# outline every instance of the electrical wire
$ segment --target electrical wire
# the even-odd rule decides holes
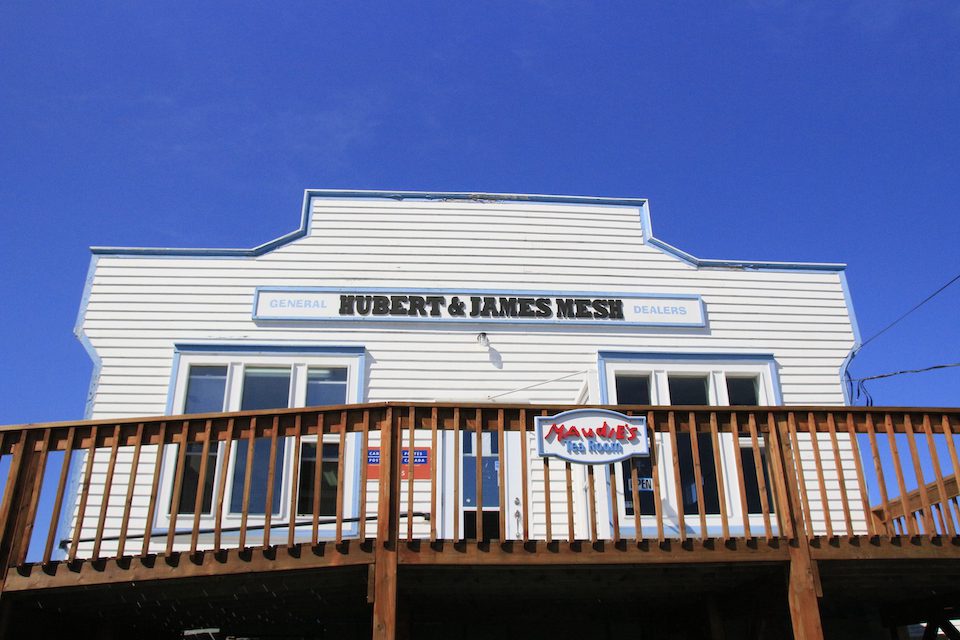
[[[959,273],[949,281],[899,317],[875,334],[860,344],[856,351],[862,350],[867,344],[874,340],[932,299],[947,288],[960,279],[960,273]]]
[[[905,374],[921,373],[935,370],[960,366],[960,362],[955,363],[951,363],[935,365],[920,369],[914,369],[904,370],[854,379],[854,381],[860,382],[884,378]]]
[[[849,382],[857,382],[857,397],[863,396],[865,398],[866,406],[873,406],[873,399],[866,387],[866,382],[905,374],[914,374],[955,367],[960,367],[960,362],[955,363],[950,363],[934,365],[919,369],[910,369],[864,377],[855,379],[849,377]]]
[[[943,285],[879,331],[863,342],[851,352],[844,371],[844,377],[848,386],[850,397],[854,392],[854,385],[856,381],[856,397],[864,396],[868,406],[873,406],[873,398],[866,389],[864,381],[876,378],[868,378],[856,379],[852,378],[849,372],[849,368],[857,354],[867,345],[938,295],[960,279],[960,272]],[[887,377],[904,373],[912,373],[921,372],[920,369],[887,374],[883,374],[879,377]],[[943,368],[940,364],[933,368]]]

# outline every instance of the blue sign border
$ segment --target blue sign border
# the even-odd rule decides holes
[[[402,322],[470,324],[526,324],[548,326],[658,327],[703,328],[707,326],[707,313],[706,306],[701,296],[696,294],[653,294],[624,292],[513,290],[427,288],[365,287],[302,287],[258,286],[255,291],[251,318],[255,321],[278,322]],[[605,319],[591,320],[528,319],[512,318],[471,318],[459,319],[444,317],[439,318],[380,316],[368,316],[300,317],[261,315],[257,311],[261,292],[319,293],[398,294],[422,294],[551,297],[610,298],[619,299],[642,298],[669,300],[695,300],[699,305],[702,320],[698,322],[625,322]]]

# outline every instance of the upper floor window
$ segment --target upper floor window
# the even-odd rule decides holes
[[[354,353],[290,352],[273,354],[265,353],[270,347],[253,347],[237,351],[207,347],[196,352],[186,349],[180,352],[173,382],[173,396],[169,404],[173,413],[198,413],[243,410],[263,410],[296,407],[338,405],[360,400],[362,349],[353,349]],[[270,438],[256,438],[251,453],[249,446],[233,446],[230,459],[223,459],[222,446],[209,448],[200,506],[202,514],[212,515],[218,475],[225,464],[228,479],[224,492],[225,515],[241,514],[246,499],[248,513],[253,516],[266,514],[267,487],[271,464]],[[313,501],[304,487],[312,491],[313,484],[304,480],[290,487],[284,485],[286,463],[292,443],[280,440],[273,463],[274,487],[270,508],[273,515],[280,515],[290,491],[298,491],[298,505]],[[203,444],[187,444],[181,493],[176,509],[178,514],[193,514],[197,503]],[[336,473],[328,473],[331,460],[336,464],[338,444],[323,444],[321,482],[326,485],[328,495],[336,495]],[[313,477],[317,461],[317,443],[304,439],[298,478]],[[175,455],[165,455],[165,475],[172,480]],[[172,511],[171,480],[163,484],[168,497],[160,502]],[[248,465],[250,469],[249,492],[244,492]],[[330,500],[324,495],[321,508],[330,507]]]
[[[640,405],[751,406],[779,404],[779,385],[775,363],[770,356],[601,353],[601,365],[608,387],[606,400],[612,404]],[[706,514],[719,514],[720,507],[713,444],[710,434],[697,434],[697,451],[699,455],[701,483],[699,493],[695,479],[693,445],[689,432],[677,432],[677,454],[681,484],[680,506],[685,514],[698,514],[701,507]],[[759,485],[750,439],[742,437],[735,448],[741,458],[747,497],[747,513],[762,513]],[[637,466],[637,480],[650,477],[649,460],[637,458],[623,463],[618,475],[623,478],[625,515],[633,516],[635,507],[633,503],[632,466]],[[639,491],[641,515],[655,514],[652,494],[646,491]],[[768,475],[765,452],[761,448],[763,474]],[[723,466],[734,464],[721,455]],[[703,505],[698,504],[702,494]]]

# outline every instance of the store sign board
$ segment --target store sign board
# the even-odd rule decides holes
[[[706,323],[705,307],[700,296],[683,294],[650,294],[525,291],[521,292],[422,290],[258,287],[254,297],[253,319],[265,321],[393,321],[477,323],[482,322],[547,324],[704,327]]]
[[[632,457],[649,455],[646,416],[628,416],[614,411],[599,409],[577,409],[550,416],[539,416],[535,418],[535,429],[539,455],[543,457],[554,457],[580,464],[603,464],[621,461]]]

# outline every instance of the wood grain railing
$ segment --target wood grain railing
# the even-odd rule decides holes
[[[7,468],[0,509],[0,562],[3,567],[73,565],[113,558],[216,554],[232,549],[340,545],[352,540],[390,546],[399,541],[652,541],[720,539],[783,539],[868,536],[956,536],[960,531],[957,444],[960,410],[815,407],[607,407],[647,418],[651,441],[650,462],[583,466],[536,455],[534,417],[555,414],[572,407],[480,404],[385,403],[301,409],[26,425],[0,428],[0,469]]]

